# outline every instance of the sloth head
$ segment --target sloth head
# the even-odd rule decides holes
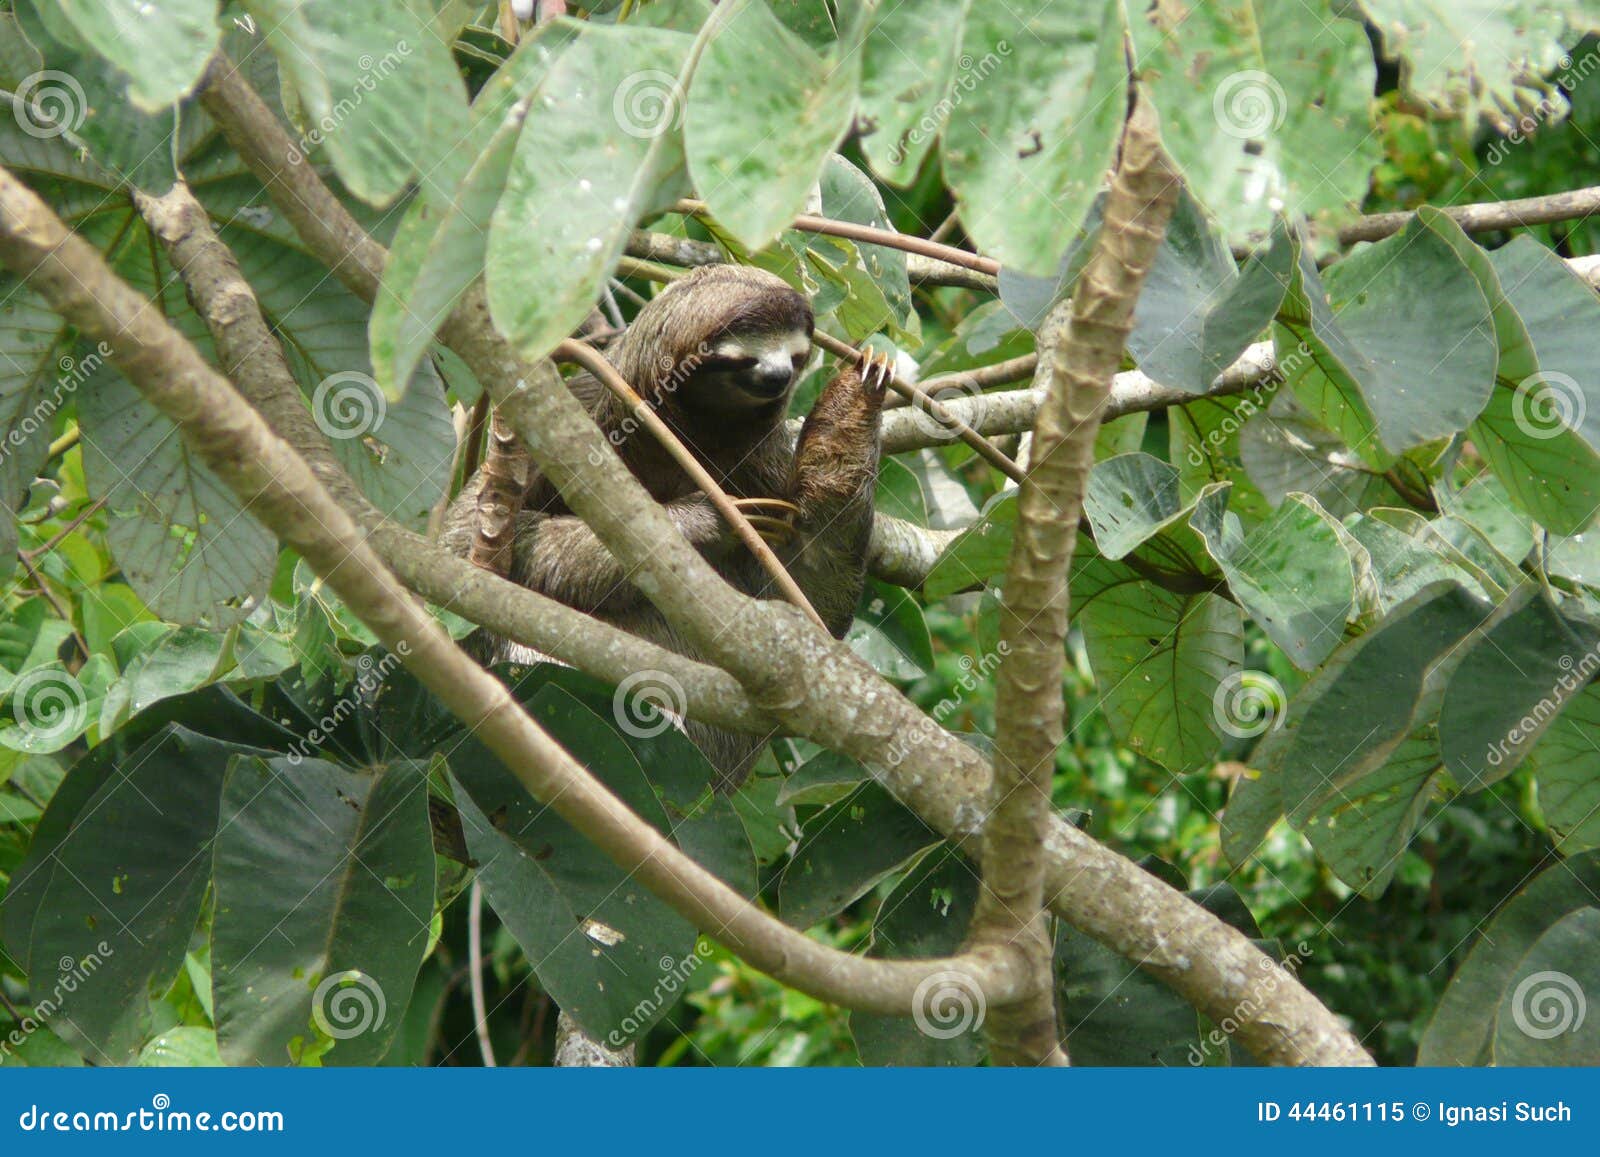
[[[645,399],[700,418],[782,417],[792,388],[810,356],[813,315],[806,298],[774,274],[750,267],[718,265],[702,267],[668,286],[639,312],[616,353],[618,368]]]

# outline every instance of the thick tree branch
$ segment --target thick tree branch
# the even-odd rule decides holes
[[[1068,576],[1101,419],[1133,320],[1135,306],[1178,199],[1181,181],[1164,153],[1153,106],[1139,98],[1126,127],[1119,162],[1105,200],[1105,222],[1070,304],[1057,307],[1041,333],[1041,359],[1052,367],[1034,427],[1028,475],[1019,488],[1017,514],[1001,608],[1000,639],[1006,645],[997,675],[995,768],[990,818],[984,833],[984,885],[974,926],[974,941],[989,937],[1035,943],[1033,957],[1047,979],[1038,996],[997,1010],[989,1024],[992,1053],[1009,1063],[1042,1063],[1057,1054],[1054,1011],[1048,979],[1051,944],[1042,909],[1046,865],[1043,850],[1053,812],[1050,801],[1057,751],[1064,733],[1063,679],[1068,618]]]
[[[402,658],[421,683],[478,736],[530,792],[685,917],[757,967],[792,987],[846,1007],[893,1015],[911,1013],[925,997],[924,982],[949,970],[967,974],[993,1000],[1004,1002],[1020,991],[1021,971],[1012,954],[989,945],[948,960],[901,962],[858,957],[820,944],[769,916],[696,863],[609,792],[532,720],[504,687],[461,650],[387,569],[354,522],[299,457],[149,302],[121,281],[89,244],[71,233],[39,198],[4,170],[0,170],[0,258],[56,311],[88,337],[107,342],[119,369],[178,429],[194,453],[234,492],[247,510],[300,554],[383,643]]]
[[[442,335],[495,395],[523,412],[512,417],[548,476],[622,563],[634,568],[668,621],[685,624],[710,658],[736,675],[756,704],[784,723],[875,768],[886,786],[933,826],[974,854],[991,770],[980,754],[933,723],[853,655],[781,604],[748,600],[719,582],[616,459],[604,437],[547,363],[528,365],[495,332],[481,286],[467,292]],[[1237,1023],[1240,1039],[1257,1057],[1282,1064],[1370,1064],[1356,1040],[1314,997],[1237,931],[1059,819],[1051,826],[1048,891],[1060,915],[1169,983],[1215,1021]],[[308,200],[332,200],[308,166],[292,158],[288,138],[269,114],[266,123],[220,107],[217,116],[232,144],[263,177],[270,196],[298,229]],[[370,239],[353,251],[341,246],[343,230],[311,221],[300,235],[325,262],[353,280],[361,275]],[[206,107],[226,105],[242,82],[205,91]]]

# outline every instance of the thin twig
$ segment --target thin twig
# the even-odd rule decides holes
[[[801,214],[794,219],[793,226],[796,230],[840,237],[854,241],[878,245],[943,261],[991,276],[997,275],[1000,267],[998,261],[957,248],[910,235],[811,214]],[[709,209],[702,200],[684,199],[674,205],[674,211],[689,215],[709,215]]]
[[[1503,201],[1478,203],[1440,208],[1467,232],[1484,232],[1585,218],[1600,212],[1600,185],[1548,195]],[[1397,211],[1362,217],[1340,228],[1337,236],[1342,245],[1375,241],[1401,231],[1415,216],[1414,211]]]
[[[1019,483],[1026,474],[1019,465],[954,414],[933,396],[917,386],[891,376],[889,387],[927,414],[945,429],[953,433],[989,463]],[[856,361],[861,357],[860,350],[819,330],[813,334],[813,344],[840,358]]]
[[[475,1033],[484,1067],[498,1067],[489,1032],[483,979],[482,928],[483,894],[480,880],[475,877],[470,887],[468,918],[470,993],[475,1025]]]

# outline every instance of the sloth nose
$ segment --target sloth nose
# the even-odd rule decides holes
[[[762,397],[778,397],[789,387],[793,372],[791,365],[764,362],[758,364],[750,370],[748,379],[750,392]]]

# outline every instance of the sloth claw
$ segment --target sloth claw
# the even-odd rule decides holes
[[[753,528],[770,546],[781,547],[789,544],[796,536],[795,520],[799,513],[799,508],[786,500],[774,498],[746,498],[732,500]]]
[[[861,354],[860,376],[863,383],[876,392],[882,393],[894,378],[894,359],[892,355],[869,349],[864,349]]]

